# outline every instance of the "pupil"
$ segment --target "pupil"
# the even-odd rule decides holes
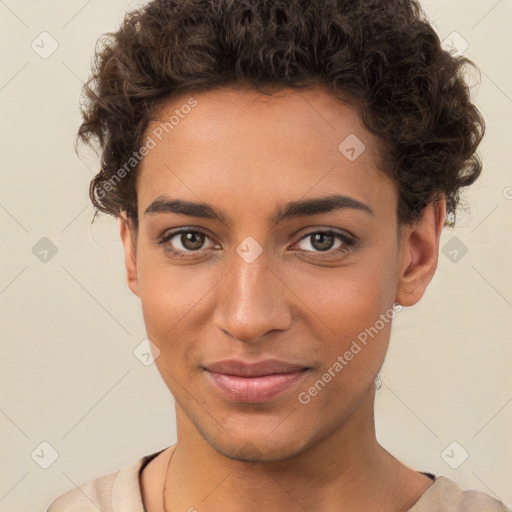
[[[323,251],[328,250],[332,247],[334,239],[333,235],[330,235],[319,233],[315,235],[314,234],[312,246],[313,245],[316,249]],[[320,244],[316,243],[320,240]]]
[[[185,233],[187,234],[182,234],[181,239],[183,246],[190,250],[195,250],[200,249],[203,244],[203,240],[204,236],[202,233]]]

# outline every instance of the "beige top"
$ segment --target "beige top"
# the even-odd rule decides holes
[[[93,480],[88,483],[67,492],[55,499],[50,505],[46,512],[105,512],[145,512],[142,501],[139,477],[141,471],[149,462],[164,450],[145,456],[116,472],[111,473]],[[483,492],[472,490],[463,491],[451,480],[443,476],[437,476],[433,483],[413,506],[406,512],[512,512],[512,509],[508,508],[500,501]]]

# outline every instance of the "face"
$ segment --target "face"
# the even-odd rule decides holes
[[[139,226],[136,234],[121,220],[129,286],[140,298],[148,336],[160,352],[155,364],[176,400],[178,421],[192,425],[211,446],[231,458],[250,458],[252,446],[261,459],[273,460],[289,458],[339,431],[365,397],[369,398],[387,349],[395,300],[416,302],[431,277],[435,248],[428,254],[414,251],[437,237],[431,227],[441,223],[433,216],[426,224],[422,245],[411,231],[397,238],[397,192],[395,184],[378,167],[377,142],[359,121],[358,112],[319,88],[299,91],[285,89],[267,96],[253,90],[225,88],[182,97],[162,106],[157,118],[164,121],[181,112],[166,134],[153,122],[146,133],[157,143],[144,158],[137,180]]]

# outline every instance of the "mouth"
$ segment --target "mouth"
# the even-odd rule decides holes
[[[235,402],[254,403],[269,401],[277,398],[285,393],[302,381],[311,368],[303,365],[293,364],[277,360],[268,360],[251,363],[247,363],[237,360],[225,360],[203,367],[217,392],[227,399]]]

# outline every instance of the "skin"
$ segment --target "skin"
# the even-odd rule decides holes
[[[226,87],[193,95],[198,104],[145,157],[137,179],[139,226],[136,231],[123,215],[119,219],[129,288],[140,298],[148,336],[160,351],[155,365],[176,401],[177,443],[155,458],[142,472],[140,480],[146,511],[163,512],[162,496],[169,457],[174,453],[167,478],[166,499],[167,511],[206,510],[210,512],[251,511],[333,511],[343,505],[343,511],[404,511],[417,501],[433,481],[399,462],[377,442],[374,424],[375,378],[383,363],[389,343],[391,321],[307,404],[299,403],[298,394],[309,389],[365,329],[373,325],[396,301],[406,307],[419,302],[434,274],[445,217],[445,200],[431,202],[415,225],[398,227],[396,213],[398,196],[395,183],[379,169],[378,141],[362,125],[357,110],[342,103],[321,87],[304,90],[283,89],[267,96],[255,90]],[[266,403],[248,404],[229,401],[216,391],[202,368],[207,363],[233,357],[249,360],[276,358],[310,367],[302,381],[277,399]],[[268,220],[277,207],[289,201],[327,196],[337,192],[369,205],[374,215],[355,209],[343,209],[288,219],[276,224]],[[227,226],[217,220],[166,212],[144,214],[151,202],[162,196],[212,204],[233,221]],[[157,243],[162,234],[179,227],[200,228],[207,232],[203,246],[194,253],[178,234],[166,245],[188,253],[186,259],[176,256]],[[333,237],[330,251],[322,251],[312,235],[328,228],[357,238],[358,243],[344,252],[335,250],[344,243]],[[367,148],[355,161],[349,161],[337,148],[349,134],[355,134]],[[262,247],[262,253],[249,264],[235,250],[250,235]],[[189,98],[185,96],[163,104],[157,117],[165,121]]]

